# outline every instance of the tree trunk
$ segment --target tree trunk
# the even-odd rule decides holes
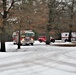
[[[6,52],[5,45],[5,38],[3,33],[1,36],[1,52]]]
[[[46,37],[47,38],[46,43],[48,45],[50,45],[50,36],[48,31]]]
[[[2,33],[1,40],[1,52],[6,52],[5,46],[6,36],[5,30],[6,22],[6,18],[3,18],[3,25],[1,29]]]
[[[2,20],[3,18],[3,24],[1,29],[2,33],[1,40],[1,52],[6,52],[5,45],[5,38],[6,40],[5,33],[5,28],[7,15],[6,6],[6,0],[3,0],[3,15]]]
[[[3,41],[1,41],[1,52],[6,52],[5,47],[5,42]]]
[[[10,6],[8,10],[7,9],[7,0],[2,0],[3,2],[3,13],[2,17],[3,21],[3,24],[1,28],[2,33],[1,40],[1,52],[6,52],[5,46],[6,36],[5,29],[7,16],[9,11],[13,5],[14,4],[14,0],[12,0],[11,6]]]
[[[50,36],[49,32],[50,30],[49,29],[49,25],[47,25],[46,36],[47,40],[46,38],[46,44],[49,45],[50,43]]]
[[[71,42],[71,35],[72,31],[70,31],[69,34],[68,41]]]
[[[20,49],[20,44],[21,46],[20,39],[20,31],[19,29],[18,38],[18,49]]]

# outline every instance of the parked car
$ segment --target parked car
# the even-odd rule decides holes
[[[38,39],[39,42],[46,42],[46,36],[40,36]]]
[[[54,38],[50,36],[50,42],[53,42],[54,44],[55,40]]]
[[[46,42],[47,39],[46,36],[40,36],[38,39],[39,42]],[[50,36],[50,42],[53,42],[54,44],[55,40],[54,38]]]

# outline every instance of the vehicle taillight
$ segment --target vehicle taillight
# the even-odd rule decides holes
[[[26,40],[24,39],[26,38],[21,38],[20,40],[21,42]]]

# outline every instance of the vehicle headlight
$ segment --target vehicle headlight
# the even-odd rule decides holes
[[[31,38],[32,41],[35,39]]]
[[[24,37],[21,41],[22,42],[26,41],[25,40]]]

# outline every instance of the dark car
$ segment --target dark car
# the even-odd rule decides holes
[[[50,36],[50,42],[53,42],[54,44],[55,40],[54,38]]]

